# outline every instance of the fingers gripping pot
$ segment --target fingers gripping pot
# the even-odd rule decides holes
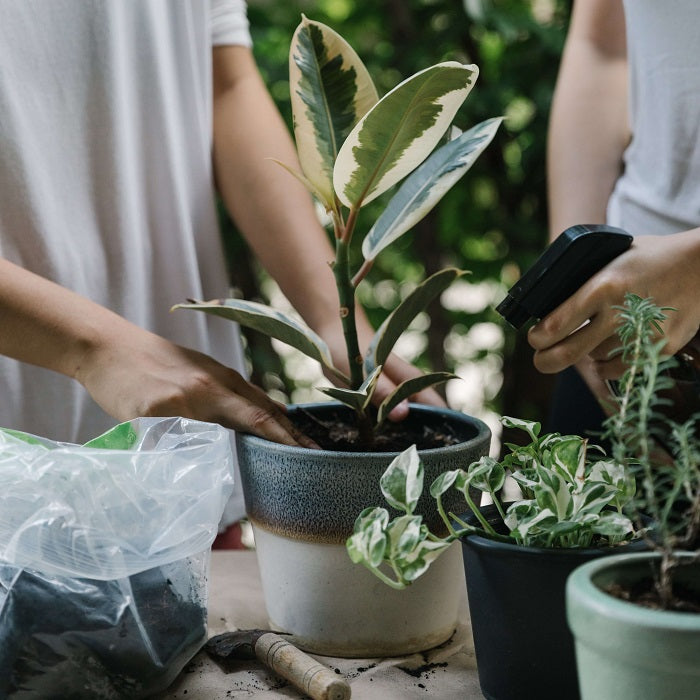
[[[142,418],[120,425],[85,445],[58,443],[23,433],[0,429],[0,697],[143,698],[166,688],[206,639],[207,579],[210,547],[233,482],[229,432],[216,425],[178,418]]]

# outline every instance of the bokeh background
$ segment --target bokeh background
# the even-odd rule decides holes
[[[359,291],[359,298],[376,328],[415,283],[447,265],[471,271],[415,322],[396,348],[399,353],[425,370],[452,370],[461,378],[447,383],[443,388],[450,406],[485,419],[495,433],[494,450],[510,437],[501,433],[498,417],[502,414],[543,421],[552,389],[552,378],[539,374],[532,366],[531,353],[524,336],[508,327],[494,309],[510,287],[546,246],[545,148],[548,114],[570,10],[569,0],[248,0],[254,51],[263,76],[279,108],[291,129],[288,74],[288,45],[302,13],[335,29],[352,45],[367,66],[381,95],[415,72],[440,61],[452,60],[479,65],[480,77],[454,122],[463,130],[494,115],[507,117],[497,136],[468,173],[421,223],[382,253]],[[315,387],[327,383],[316,364],[281,344],[246,329],[245,335],[252,379],[281,402],[300,402],[326,399]],[[255,262],[223,211],[222,218],[234,294],[284,307],[287,301]],[[377,213],[370,204],[366,216],[369,223]],[[380,208],[390,193],[376,202]],[[360,222],[358,233],[369,229]]]

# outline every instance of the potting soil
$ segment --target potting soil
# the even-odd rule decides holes
[[[166,688],[206,639],[206,604],[198,596],[198,587],[189,570],[187,560],[164,566],[156,567],[120,580],[105,581],[47,576],[28,570],[0,564],[0,698],[79,700],[83,698],[116,700],[142,698]]]

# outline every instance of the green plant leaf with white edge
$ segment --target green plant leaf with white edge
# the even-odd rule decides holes
[[[425,69],[405,80],[384,96],[355,126],[341,147],[334,167],[333,180],[335,192],[342,203],[349,208],[358,208],[374,199],[412,172],[433,150],[448,128],[457,111],[473,87],[478,74],[476,65],[464,65],[457,62],[444,62]]]
[[[378,410],[377,425],[381,425],[392,410],[402,401],[423,390],[454,378],[459,378],[455,374],[447,372],[436,372],[422,375],[406,380],[397,386],[381,403]]]
[[[295,319],[281,312],[259,303],[238,299],[219,299],[206,302],[201,301],[175,305],[172,309],[192,309],[228,319],[277,339],[295,348],[318,362],[339,380],[348,383],[348,378],[334,366],[327,344],[315,332]]]
[[[398,556],[394,564],[397,569],[400,570],[402,580],[409,583],[419,578],[440,555],[450,546],[451,542],[450,538],[436,541],[429,538],[426,527],[423,527],[424,538],[419,541],[412,550],[404,556]]]
[[[541,423],[516,418],[508,416],[503,416],[500,421],[505,427],[521,429],[528,433],[532,441],[536,441],[541,431]],[[517,447],[514,444],[513,447]]]
[[[394,458],[380,479],[380,488],[387,502],[393,507],[408,514],[413,513],[423,490],[424,469],[414,444]]]
[[[587,440],[578,436],[566,436],[552,446],[550,455],[551,465],[563,478],[572,484],[579,485],[583,481],[585,472],[587,449]]]
[[[333,207],[335,196],[333,185],[333,167],[340,148],[354,126],[378,100],[376,88],[364,64],[353,49],[341,36],[324,24],[310,20],[303,16],[292,39],[289,60],[290,92],[297,152],[305,178],[312,184],[311,190],[329,210]]]
[[[606,483],[616,488],[615,495],[611,503],[620,511],[624,504],[631,502],[635,495],[636,491],[636,485],[633,475],[621,464],[610,459],[606,460],[599,460],[593,464],[590,470],[588,478],[589,481]]]
[[[573,495],[571,491],[569,482],[565,479],[557,472],[539,467],[538,471],[539,481],[535,489],[535,501],[541,509],[553,511],[559,520],[565,519],[572,514],[574,507]]]
[[[378,380],[381,374],[382,368],[380,365],[366,378],[360,387],[356,390],[332,387],[325,387],[319,388],[320,391],[337,400],[340,401],[354,410],[360,412],[365,410],[371,401]]]
[[[389,522],[389,515],[387,510],[383,508],[367,508],[361,512],[355,522],[354,533],[347,541],[346,548],[352,561],[356,563],[366,562],[372,567],[378,567],[381,563],[388,546],[388,538],[386,532],[386,528]]]
[[[492,494],[501,489],[505,482],[506,472],[502,465],[495,459],[488,456],[484,456],[470,466],[467,472],[467,484],[464,486],[470,486],[480,491]]]
[[[368,347],[364,361],[364,368],[366,373],[371,372],[377,365],[383,365],[394,347],[397,340],[419,313],[423,311],[431,301],[444,292],[455,280],[468,273],[455,268],[446,268],[430,276],[409,293],[384,321],[375,333]]]
[[[400,188],[392,198],[363,241],[362,252],[366,260],[372,260],[385,248],[410,229],[427,214],[471,167],[481,153],[492,140],[503,118],[493,118],[479,124],[438,149],[413,172],[402,184]]]
[[[610,539],[623,539],[634,531],[634,527],[630,518],[620,513],[612,511],[603,511],[591,526],[593,532],[604,536]]]

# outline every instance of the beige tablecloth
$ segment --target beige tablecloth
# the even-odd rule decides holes
[[[404,657],[380,659],[346,659],[318,656],[314,657],[342,675],[350,682],[353,700],[409,700],[421,698],[433,698],[441,700],[482,700],[479,688],[465,590],[459,626],[451,639],[436,649]],[[236,629],[267,628],[267,621],[255,551],[213,551],[210,582],[209,619],[209,636]],[[303,694],[284,680],[268,671],[257,660],[243,661],[227,674],[204,653],[200,652],[184,670],[166,694],[162,694],[162,700],[226,700],[242,698],[305,698]]]

